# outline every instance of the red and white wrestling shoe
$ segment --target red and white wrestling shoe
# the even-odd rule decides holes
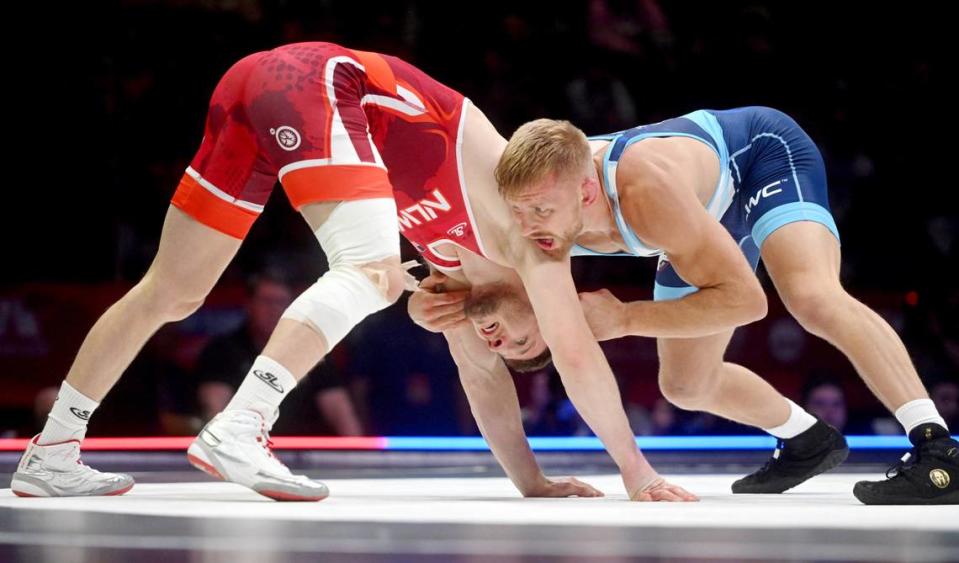
[[[188,449],[188,458],[191,464],[214,477],[242,485],[272,499],[282,501],[318,501],[328,497],[329,491],[325,484],[301,475],[295,475],[271,452],[269,436],[264,419],[258,412],[247,410],[229,410],[221,413],[208,423]]]
[[[134,481],[131,476],[124,474],[100,472],[87,466],[80,461],[80,441],[74,440],[46,445],[38,445],[39,435],[36,435],[30,442],[19,463],[17,470],[12,477],[11,488],[15,495],[25,497],[111,496],[124,494],[133,487]]]

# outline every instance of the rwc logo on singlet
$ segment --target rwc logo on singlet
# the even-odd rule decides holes
[[[784,178],[785,179],[778,180],[764,187],[756,193],[754,197],[749,197],[745,207],[745,213],[748,216],[752,210],[761,200],[782,192],[782,188],[778,187],[780,184],[788,182],[788,179]]]
[[[399,211],[398,218],[401,233],[410,228],[430,222],[438,218],[438,212],[448,212],[453,208],[443,195],[439,189],[434,189],[430,197],[425,198],[413,205]]]

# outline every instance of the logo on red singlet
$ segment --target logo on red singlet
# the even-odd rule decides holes
[[[465,236],[468,224],[466,222],[462,222],[449,229],[447,232],[450,236],[461,237]]]
[[[282,126],[273,130],[271,127],[270,133],[275,136],[276,140],[282,149],[289,151],[294,150],[300,146],[301,142],[301,136],[296,130],[288,126]]]
[[[438,218],[438,212],[449,212],[452,208],[451,204],[448,202],[439,189],[434,189],[430,197],[425,198],[413,205],[403,209],[399,210],[398,217],[401,232],[408,228],[430,222]]]

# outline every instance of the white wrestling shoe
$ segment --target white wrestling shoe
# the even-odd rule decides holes
[[[325,484],[300,475],[295,475],[271,452],[269,436],[263,417],[258,412],[247,410],[229,410],[219,414],[207,424],[188,449],[188,459],[193,466],[217,478],[242,485],[272,499],[280,501],[318,501],[328,497],[329,491]]]
[[[30,442],[19,463],[17,470],[12,477],[11,488],[13,493],[21,497],[113,496],[124,494],[134,486],[134,479],[127,474],[106,473],[95,470],[83,464],[80,460],[80,442],[75,440],[46,445],[38,445],[39,433]]]

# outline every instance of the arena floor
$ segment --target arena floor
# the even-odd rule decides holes
[[[594,499],[521,499],[506,477],[490,476],[484,465],[457,464],[400,478],[384,467],[380,471],[356,470],[364,478],[339,478],[352,472],[346,468],[326,472],[332,496],[319,503],[277,503],[233,484],[212,481],[197,471],[135,471],[139,483],[125,496],[100,498],[20,499],[4,488],[0,493],[0,561],[112,562],[119,561],[285,562],[290,561],[423,562],[656,561],[947,561],[959,559],[959,507],[872,507],[860,505],[851,494],[854,481],[880,477],[879,473],[833,473],[819,477],[781,496],[730,495],[728,488],[739,472],[677,474],[670,477],[703,498],[696,504],[636,503],[627,501],[617,474],[587,474],[596,467],[588,463],[562,467],[607,492],[607,497]],[[713,469],[730,469],[718,463]]]

